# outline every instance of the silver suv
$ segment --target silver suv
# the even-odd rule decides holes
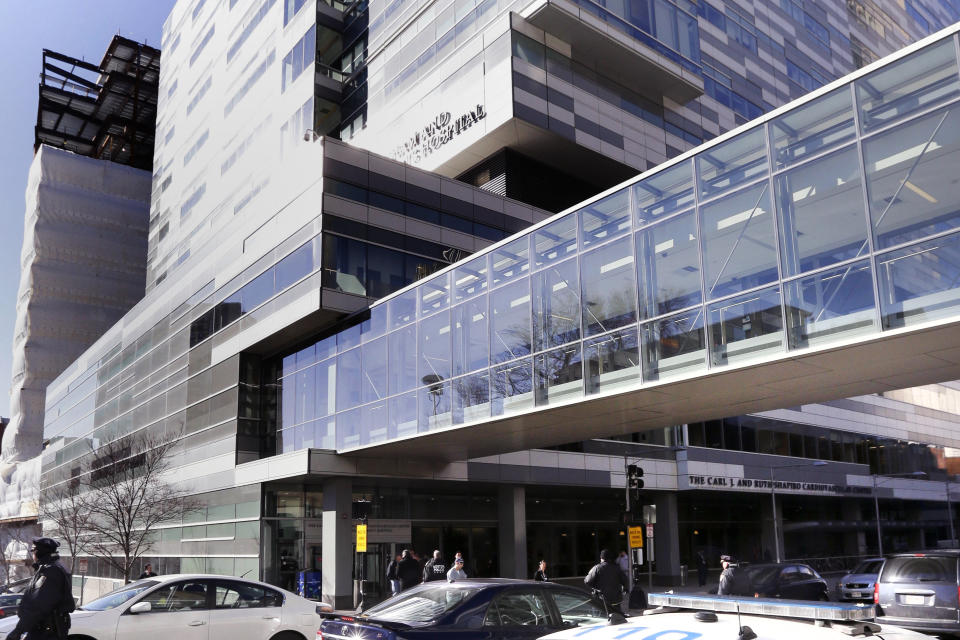
[[[936,550],[924,552],[896,554],[888,557],[882,568],[874,590],[874,601],[877,606],[878,623],[891,624],[922,632],[943,633],[960,633],[960,578],[958,572],[959,550]]]

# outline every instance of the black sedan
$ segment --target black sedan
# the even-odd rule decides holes
[[[443,637],[452,640],[530,640],[560,630],[588,624],[606,623],[607,617],[603,606],[583,590],[551,583],[502,579],[477,579],[452,582],[432,582],[413,587],[357,615],[320,614],[325,618],[321,625],[317,640],[420,640]]]
[[[740,595],[756,595],[760,597],[771,597],[800,600],[828,600],[826,581],[813,569],[806,564],[794,563],[751,564],[740,569],[745,575]]]
[[[22,598],[22,594],[0,594],[0,618],[11,616],[17,614],[19,604]]]

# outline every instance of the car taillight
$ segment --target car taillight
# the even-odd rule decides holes
[[[874,587],[873,600],[874,604],[879,604],[879,582],[875,581]]]
[[[317,640],[323,640],[323,638],[322,629],[318,629],[316,636]]]

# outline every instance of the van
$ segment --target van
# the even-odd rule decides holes
[[[893,554],[885,560],[874,589],[874,601],[877,606],[877,622],[895,625],[922,632],[959,634],[960,630],[960,574],[958,570],[959,550],[937,550],[912,553]]]

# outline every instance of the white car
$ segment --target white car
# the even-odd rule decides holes
[[[538,640],[699,640],[754,640],[848,640],[852,637],[865,637],[877,634],[886,640],[929,640],[933,637],[893,626],[873,624],[873,608],[863,605],[720,596],[691,596],[687,594],[649,594],[650,603],[670,605],[645,611],[643,615],[629,617],[625,623],[581,625],[542,637]],[[753,633],[741,632],[741,628],[748,628]],[[735,613],[738,606],[741,610],[740,614]]]
[[[221,575],[180,574],[153,577],[128,584],[100,598],[85,604],[71,615],[71,627],[67,636],[101,640],[315,640],[321,621],[319,611],[330,610],[328,605],[317,603],[265,583]],[[16,624],[16,617],[0,619],[0,638],[9,633]]]

